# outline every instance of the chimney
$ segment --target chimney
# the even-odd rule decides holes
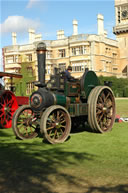
[[[42,34],[36,34],[35,37],[35,41],[41,41],[42,39]]]
[[[45,85],[45,76],[46,62],[46,44],[44,42],[40,42],[37,46],[37,51],[36,49],[37,53],[38,65],[38,77],[39,85],[40,87],[44,87]]]
[[[98,35],[104,35],[104,19],[103,15],[99,14],[98,13],[97,18],[98,31]]]
[[[58,30],[57,33],[57,40],[62,39],[60,38],[61,34],[60,36],[60,30]]]
[[[14,32],[12,32],[12,45],[16,45],[17,43],[17,34]]]
[[[77,20],[73,20],[73,24],[72,22],[73,26],[73,35],[78,35],[78,21]]]
[[[29,36],[29,42],[30,44],[32,40],[30,39],[32,39],[31,34],[31,29],[28,30]]]
[[[57,40],[64,39],[65,38],[64,34],[64,30],[58,30],[57,33]]]
[[[31,29],[29,29],[29,42],[30,44],[34,42],[35,40],[35,30]]]

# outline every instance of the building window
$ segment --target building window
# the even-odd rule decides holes
[[[6,57],[6,63],[9,64],[14,63],[14,56],[10,56]]]
[[[111,53],[111,48],[107,47],[105,49],[105,54],[106,54],[110,55]]]
[[[61,73],[62,72],[66,70],[66,63],[59,63],[59,68]]]
[[[46,69],[46,72],[48,75],[51,74],[51,68],[49,64]]]
[[[106,72],[110,72],[110,70],[111,62],[107,61],[106,62]]]
[[[108,52],[108,48],[106,46],[105,50],[105,54],[109,53]]]
[[[80,47],[75,47],[71,48],[71,55],[74,56],[78,55],[82,55],[86,53],[86,47],[84,46],[78,46]]]
[[[27,62],[31,62],[32,60],[32,54],[27,54],[26,56],[26,60]]]
[[[84,72],[86,64],[84,63],[75,63],[73,64],[72,65],[72,71],[75,72]]]
[[[61,49],[60,51],[59,49],[59,57],[61,58],[66,57],[66,53],[65,49]]]
[[[31,66],[27,67],[27,72],[29,76],[32,76],[33,74],[33,70]]]
[[[115,53],[111,54],[113,55],[113,64],[117,64],[116,63],[117,54]]]
[[[78,53],[79,55],[83,55],[84,52],[83,47],[84,46],[80,46],[79,48],[78,46]]]
[[[18,55],[16,55],[15,58],[15,62],[18,63]]]
[[[78,47],[78,54],[81,55],[85,54],[86,52],[86,47],[85,46],[82,46]]]
[[[34,88],[34,83],[30,82],[26,83],[26,94],[29,95],[33,92]]]
[[[72,48],[72,56],[75,56],[76,54],[76,48]]]
[[[46,55],[47,60],[48,59],[52,58],[52,50],[47,50]]]
[[[114,70],[114,71],[119,69],[116,67],[112,69]]]

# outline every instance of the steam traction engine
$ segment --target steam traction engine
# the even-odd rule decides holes
[[[46,85],[45,80],[45,61],[46,45],[42,42],[37,45],[38,69],[38,77],[39,81],[35,84],[38,86],[38,90],[32,93],[30,97],[30,105],[24,105],[19,108],[15,113],[13,117],[13,123],[12,121],[13,130],[16,136],[21,139],[30,139],[36,137],[40,132],[48,142],[53,143],[61,143],[65,141],[68,137],[70,133],[72,124],[72,128],[77,127],[77,125],[82,124],[87,121],[90,127],[94,132],[98,132],[103,133],[111,130],[115,119],[115,101],[113,93],[111,89],[107,86],[100,86],[99,79],[93,71],[85,71],[81,79],[75,79],[72,81],[67,81],[64,73],[59,73],[58,69],[55,69],[54,75],[51,75],[50,79]]]

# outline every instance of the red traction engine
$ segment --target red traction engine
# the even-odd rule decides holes
[[[13,77],[18,78],[22,78],[22,75],[10,73],[2,72],[0,72],[0,78],[2,78],[6,76],[6,77],[10,77],[11,79],[11,91],[9,90],[5,90],[3,86],[2,85],[1,83],[0,88],[0,127],[3,128],[10,128],[12,125],[12,118],[14,113],[18,108],[18,104],[17,99],[13,92],[12,81],[12,79]]]

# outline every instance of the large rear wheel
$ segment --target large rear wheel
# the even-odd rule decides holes
[[[106,86],[96,86],[91,92],[88,99],[88,122],[90,126],[94,131],[103,133],[111,130],[115,120],[115,99],[112,91],[111,88],[110,88]]]
[[[54,105],[52,106],[51,106],[44,111],[42,116],[41,119],[40,129],[43,134],[44,134],[44,138],[49,142],[53,144],[58,143],[63,143],[68,137],[70,133],[71,129],[71,120],[70,116],[68,112],[64,107],[58,105]]]

